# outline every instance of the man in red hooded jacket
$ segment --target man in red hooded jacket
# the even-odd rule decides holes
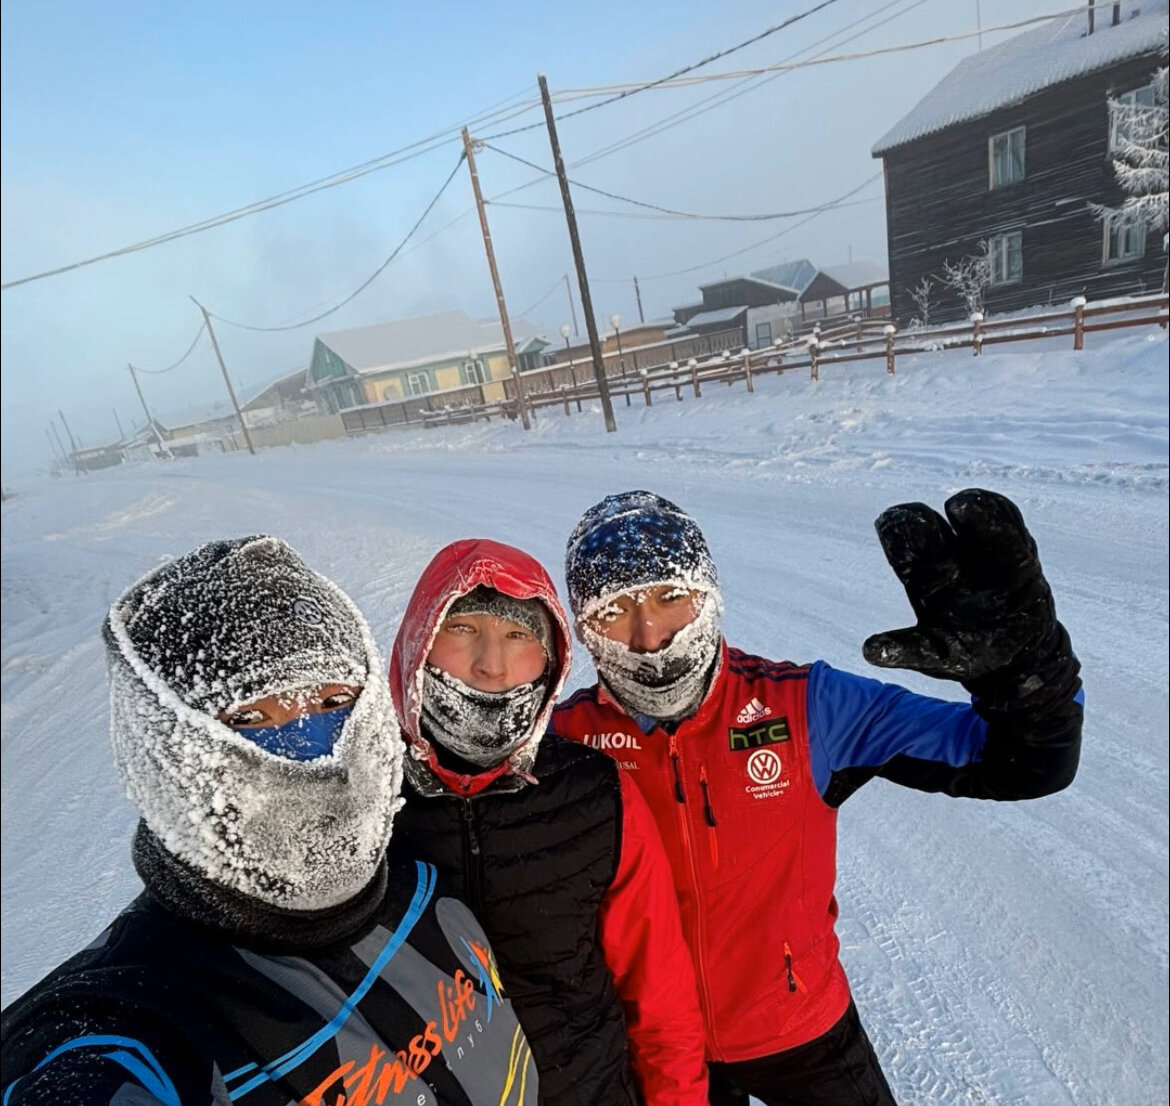
[[[885,1106],[894,1100],[853,1004],[838,953],[835,892],[836,809],[874,775],[924,791],[991,799],[1031,799],[1067,787],[1077,768],[1083,712],[1077,661],[1059,621],[1030,536],[1014,503],[976,488],[949,499],[945,519],[924,504],[905,504],[883,513],[876,526],[884,550],[918,616],[917,626],[874,636],[864,646],[869,662],[960,681],[973,697],[972,705],[937,700],[828,667],[772,661],[727,647],[720,633],[721,601],[714,564],[697,523],[671,502],[643,490],[611,496],[586,512],[567,543],[566,580],[579,634],[593,656],[600,681],[556,708],[553,730],[610,753],[647,799],[670,859],[706,1026],[712,1103],[746,1103],[749,1093],[770,1106]]]
[[[540,1102],[546,1106],[700,1106],[708,1101],[702,1026],[690,957],[683,939],[669,866],[646,802],[609,757],[544,731],[569,669],[572,639],[550,578],[537,562],[517,549],[486,540],[466,540],[441,549],[418,580],[393,648],[389,682],[407,743],[405,805],[395,820],[394,849],[434,864],[451,890],[468,902],[493,944],[502,981],[525,1031],[540,1077]],[[476,1033],[463,1030],[451,1047],[474,1049]]]

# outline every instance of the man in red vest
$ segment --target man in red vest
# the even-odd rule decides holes
[[[940,700],[829,667],[768,660],[728,647],[719,630],[722,605],[715,568],[698,524],[673,503],[643,490],[611,496],[584,513],[567,544],[566,579],[577,632],[594,657],[599,682],[557,707],[553,730],[608,752],[635,781],[655,816],[668,852],[706,1025],[712,1104],[746,1103],[749,1093],[769,1106],[881,1106],[894,1100],[851,999],[835,935],[836,809],[874,775],[917,789],[964,797],[1012,800],[1046,796],[1069,785],[1077,768],[1083,712],[1078,667],[1020,511],[1001,495],[972,488],[949,499],[945,518],[923,504],[904,504],[885,511],[875,524],[886,556],[907,591],[918,624],[869,638],[863,652],[870,663],[958,681],[973,695],[970,705]]]

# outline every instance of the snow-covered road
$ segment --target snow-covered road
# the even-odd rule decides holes
[[[134,817],[113,774],[105,735],[106,685],[98,623],[117,592],[160,559],[215,537],[265,531],[285,537],[354,596],[387,646],[418,572],[439,545],[460,536],[485,535],[527,547],[559,577],[564,541],[581,510],[610,491],[647,486],[686,507],[704,526],[722,575],[730,641],[765,655],[864,670],[859,644],[868,633],[908,622],[908,606],[874,539],[870,522],[890,502],[919,498],[937,505],[961,486],[989,486],[1015,497],[1030,523],[1085,672],[1087,723],[1081,772],[1068,792],[1030,804],[987,804],[912,793],[876,780],[842,809],[839,890],[843,953],[863,1018],[902,1103],[1146,1104],[1167,1100],[1168,874],[1167,337],[1155,329],[1072,354],[1063,343],[1020,345],[1011,353],[925,355],[899,362],[896,378],[859,366],[825,367],[817,385],[795,376],[759,379],[755,396],[713,385],[700,400],[656,397],[654,408],[618,406],[619,434],[605,436],[597,414],[543,415],[531,435],[510,424],[403,433],[303,448],[221,456],[24,485],[3,508],[3,995],[5,1003],[95,934],[138,889],[126,848]],[[910,675],[902,682],[934,694],[957,695],[957,689]],[[588,658],[578,654],[572,687],[590,680]]]

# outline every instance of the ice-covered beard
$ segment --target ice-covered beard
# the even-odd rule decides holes
[[[536,680],[503,692],[493,693],[475,689],[442,670],[428,664],[424,667],[421,724],[426,737],[471,763],[486,768],[499,764],[531,736],[534,723],[543,704],[548,685],[548,670]]]
[[[635,653],[624,644],[606,638],[586,625],[582,633],[603,684],[626,710],[664,722],[673,722],[689,717],[697,711],[707,691],[719,652],[721,637],[718,594],[704,591],[694,620],[678,631],[666,646],[652,653]]]

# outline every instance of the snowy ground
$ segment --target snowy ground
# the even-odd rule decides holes
[[[482,534],[526,546],[559,575],[564,540],[580,512],[607,492],[647,486],[688,507],[706,529],[724,580],[730,640],[772,656],[864,670],[859,644],[868,633],[907,622],[908,606],[873,537],[870,521],[890,502],[920,498],[939,506],[949,492],[975,483],[1016,497],[1036,533],[1061,613],[1084,665],[1088,710],[1082,771],[1066,793],[1029,804],[983,804],[916,794],[876,781],[848,802],[840,818],[840,935],[859,1006],[902,1103],[1145,1104],[1168,1097],[1167,630],[1167,339],[1156,328],[1071,353],[1068,340],[1023,344],[974,360],[968,351],[900,359],[895,378],[868,364],[823,368],[819,384],[795,375],[759,379],[755,397],[736,387],[709,386],[701,400],[656,396],[654,408],[618,406],[619,434],[605,436],[597,413],[542,415],[532,434],[500,422],[133,468],[25,485],[3,508],[3,998],[5,1003],[93,936],[138,889],[126,851],[134,817],[113,775],[105,737],[106,683],[98,627],[108,603],[143,570],[208,538],[266,531],[284,536],[357,599],[387,646],[417,574],[440,543]],[[903,682],[944,695],[953,689],[912,677]],[[573,685],[589,680],[588,659],[579,655]]]

